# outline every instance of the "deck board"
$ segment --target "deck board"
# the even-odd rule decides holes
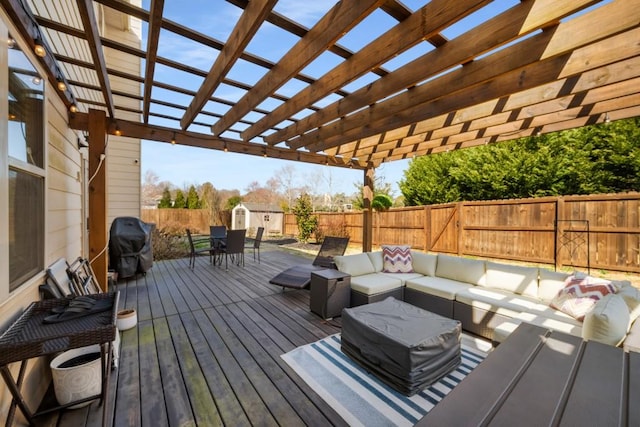
[[[111,426],[176,426],[185,425],[214,426],[218,425],[251,426],[345,425],[344,421],[282,360],[281,355],[297,347],[341,331],[339,319],[325,321],[309,311],[309,292],[305,290],[285,291],[267,282],[284,268],[297,264],[309,264],[311,260],[267,244],[262,247],[260,264],[250,255],[245,258],[245,267],[211,265],[206,257],[197,259],[195,269],[189,269],[188,258],[156,262],[146,274],[118,281],[117,288],[121,293],[120,308],[136,308],[138,316],[138,327],[121,333],[122,342],[119,368],[111,373]],[[84,425],[91,427],[101,425],[102,408],[95,402],[89,407],[62,413],[58,422],[61,427]]]

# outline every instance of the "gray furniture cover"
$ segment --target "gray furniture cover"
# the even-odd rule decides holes
[[[119,278],[125,278],[134,276],[138,273],[145,273],[152,267],[153,263],[152,240],[151,236],[153,225],[144,222],[138,218],[134,217],[118,217],[113,220],[110,230],[109,249],[109,268],[117,272]]]
[[[410,396],[438,380],[459,365],[461,360],[461,348],[460,341],[461,325],[459,321],[440,316],[396,299],[391,296],[383,301],[351,308],[345,308],[342,313],[342,351],[387,384],[400,392]]]

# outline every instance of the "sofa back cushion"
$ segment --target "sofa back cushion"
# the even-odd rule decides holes
[[[412,250],[412,258],[413,268],[414,272],[419,273],[423,275],[432,277],[436,275],[436,269],[438,256],[435,254],[430,254],[422,252]]]
[[[374,252],[367,252],[367,254],[374,268],[375,272],[381,272],[383,269],[383,252],[381,251],[376,251]]]
[[[622,297],[614,293],[606,295],[594,305],[593,309],[585,315],[583,323],[582,335],[583,339],[597,341],[606,344],[617,346],[623,341],[627,334],[630,322],[630,318],[626,303]]]
[[[518,294],[538,298],[538,268],[504,264],[486,261],[486,279],[485,286],[489,288],[499,289],[509,291]]]
[[[352,276],[358,276],[366,274],[375,273],[375,269],[369,258],[369,256],[365,253],[341,256],[334,256],[334,262],[338,270],[344,273],[350,274]]]
[[[550,303],[559,292],[559,291],[565,287],[566,281],[570,274],[568,273],[558,272],[545,269],[539,269],[539,275],[538,298],[547,303]]]
[[[477,260],[440,254],[437,257],[436,276],[443,278],[476,285],[483,286],[485,282],[485,262],[482,260]]]
[[[640,315],[640,289],[634,287],[630,285],[624,287],[617,292],[617,295],[621,296],[625,302],[628,308],[630,317],[630,323],[633,323]]]

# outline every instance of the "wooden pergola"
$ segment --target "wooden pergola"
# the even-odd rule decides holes
[[[365,206],[370,206],[374,168],[386,162],[541,134],[640,115],[640,0],[525,0],[518,2],[498,2],[500,13],[482,13],[491,0],[430,0],[413,9],[396,0],[346,0],[336,3],[310,29],[277,11],[277,0],[227,0],[239,9],[237,23],[224,41],[165,17],[163,0],[151,0],[149,11],[122,0],[0,0],[2,5],[27,41],[45,41],[46,53],[41,59],[52,85],[64,80],[67,88],[59,93],[69,109],[69,125],[90,135],[90,170],[102,153],[93,142],[117,132],[130,137],[303,162],[364,170]],[[137,19],[146,23],[146,45],[135,49],[105,37],[95,17],[98,6],[106,16]],[[211,49],[211,69],[200,69],[160,54],[164,36],[170,33],[181,37],[195,47]],[[247,48],[266,25],[286,34],[295,41],[277,61],[264,58]],[[383,14],[389,26],[372,33],[364,46],[354,51],[340,44],[351,32],[362,32],[360,24]],[[145,60],[141,76],[106,66],[105,49],[116,50],[120,56]],[[194,90],[158,79],[158,65],[201,80],[201,84]],[[256,81],[239,81],[229,75],[241,61],[257,71]],[[305,68],[329,56],[336,65],[315,78],[305,73]],[[243,93],[233,102],[217,95],[223,85]],[[113,79],[130,82],[131,91],[111,90]],[[299,89],[290,97],[279,90],[293,81]],[[365,230],[371,230],[371,211],[365,210]],[[371,232],[365,232],[363,248],[371,249]],[[124,113],[139,114],[138,122],[121,118]],[[130,100],[139,101],[139,108],[124,106]],[[161,120],[174,126],[154,124]],[[218,2],[210,2],[213,12]]]

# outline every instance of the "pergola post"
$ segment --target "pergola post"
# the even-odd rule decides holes
[[[373,194],[374,176],[375,168],[368,167],[364,171],[363,200],[363,236],[362,240],[363,252],[370,252],[372,248],[373,217],[372,212],[372,204]]]
[[[88,127],[89,159],[89,174],[90,180],[88,184],[89,210],[88,224],[89,240],[89,257],[96,280],[103,291],[107,292],[108,252],[107,212],[106,169],[106,143],[107,129],[106,112],[99,110],[90,109]]]

